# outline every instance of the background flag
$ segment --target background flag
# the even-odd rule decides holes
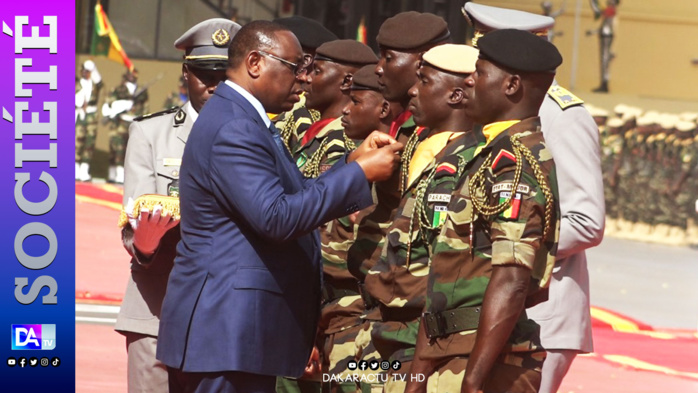
[[[365,19],[363,16],[357,29],[357,35],[356,40],[364,44],[367,44],[367,32],[365,23]]]
[[[133,71],[134,66],[121,46],[119,39],[100,3],[98,2],[95,7],[95,14],[94,29],[91,46],[91,55],[105,55],[110,59],[125,65],[131,71]]]

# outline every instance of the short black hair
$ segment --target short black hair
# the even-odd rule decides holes
[[[275,34],[282,31],[291,31],[286,27],[273,22],[262,20],[257,20],[249,23],[244,26],[237,32],[232,41],[228,51],[229,63],[229,67],[234,68],[238,67],[244,60],[248,53],[254,50],[268,50],[272,48],[276,39]]]

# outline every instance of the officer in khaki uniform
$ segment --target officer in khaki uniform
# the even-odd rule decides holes
[[[182,73],[188,88],[189,101],[180,108],[174,108],[138,118],[130,126],[130,137],[126,151],[124,194],[124,206],[130,205],[129,200],[148,194],[178,196],[178,180],[182,154],[190,131],[199,111],[221,81],[225,80],[229,45],[233,36],[240,28],[238,24],[228,20],[217,18],[204,21],[191,28],[175,42],[175,47],[185,51]],[[128,354],[128,380],[129,392],[168,392],[168,374],[165,366],[155,358],[160,312],[168,278],[176,254],[175,247],[180,238],[178,221],[167,214],[152,209],[134,213],[122,229],[122,239],[125,247],[131,256],[131,274],[115,328],[119,332],[125,335]]]
[[[553,81],[540,108],[539,117],[547,145],[555,160],[557,169],[561,213],[560,242],[557,250],[556,263],[549,291],[549,300],[529,310],[531,318],[541,325],[541,338],[543,346],[549,350],[542,376],[541,393],[555,393],[577,352],[592,352],[591,319],[589,309],[589,280],[585,250],[599,244],[603,237],[605,222],[605,211],[598,128],[593,119],[583,105],[583,101]],[[553,26],[555,20],[545,16],[468,2],[464,7],[464,15],[476,30],[475,39],[495,30],[510,28],[529,31],[547,40],[547,30]]]

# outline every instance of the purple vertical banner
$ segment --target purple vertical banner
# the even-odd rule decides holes
[[[3,77],[0,99],[2,118],[0,124],[0,187],[0,254],[2,258],[0,280],[0,332],[5,331],[5,340],[0,339],[0,390],[6,392],[75,392],[75,236],[74,129],[75,3],[67,0],[36,0],[31,2],[6,1],[0,9],[1,32],[0,37],[0,73]]]

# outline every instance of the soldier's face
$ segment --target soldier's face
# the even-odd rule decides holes
[[[483,59],[479,59],[476,64],[475,72],[465,79],[465,97],[466,101],[465,110],[466,115],[476,123],[485,125],[497,121],[499,116],[503,113],[503,109],[507,99],[504,91],[505,87],[505,80],[508,74],[492,63]]]
[[[322,113],[329,107],[335,103],[345,100],[345,97],[340,89],[346,74],[345,67],[331,61],[318,60],[313,63],[312,69],[305,78],[306,82],[303,86],[306,93],[306,107],[317,110]]]
[[[417,72],[417,82],[410,88],[408,92],[411,98],[407,108],[412,112],[416,124],[422,126],[434,129],[441,129],[439,123],[447,119],[452,111],[450,104],[451,99],[454,89],[459,89],[462,93],[462,87],[454,85],[462,79],[439,71],[428,65],[422,65]]]
[[[381,48],[380,52],[381,56],[379,61],[376,66],[376,74],[379,76],[378,81],[381,88],[381,92],[386,100],[402,102],[409,98],[408,93],[409,88],[415,84],[417,79],[415,72],[417,71],[421,58],[421,53],[403,52],[385,48]]]
[[[224,70],[217,71],[194,67],[190,65],[184,64],[182,68],[183,77],[187,88],[189,99],[194,109],[199,112],[208,99],[212,96],[217,85],[222,81],[226,79],[226,74]]]
[[[345,133],[349,138],[357,140],[363,140],[373,131],[379,129],[381,121],[381,114],[384,109],[384,99],[380,93],[372,90],[352,90],[349,94],[351,102],[346,105],[343,110],[343,116],[341,122],[344,129]]]

